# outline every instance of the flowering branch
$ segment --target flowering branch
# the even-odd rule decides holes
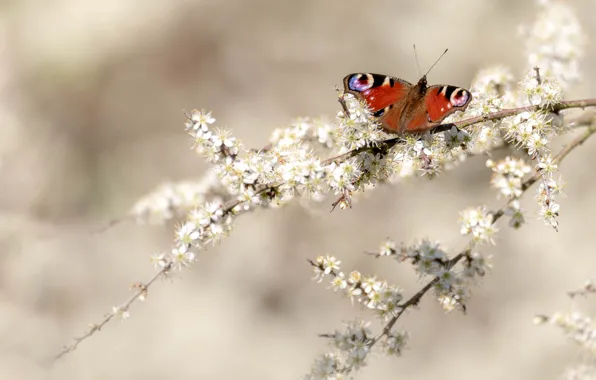
[[[466,248],[451,259],[447,259],[443,253],[437,253],[435,247],[431,247],[425,258],[416,251],[415,256],[406,249],[402,249],[402,253],[398,253],[393,246],[385,247],[374,256],[397,256],[399,261],[414,257],[413,262],[426,268],[436,266],[432,271],[425,270],[429,273],[438,272],[429,282],[410,298],[401,303],[401,293],[388,292],[391,287],[373,278],[362,278],[358,272],[352,272],[346,281],[343,272],[339,272],[339,261],[332,257],[318,257],[316,261],[307,260],[315,270],[316,278],[321,280],[326,274],[333,277],[331,284],[335,290],[343,289],[352,297],[356,297],[360,303],[378,312],[384,317],[390,316],[388,321],[377,336],[372,337],[367,325],[357,324],[348,326],[349,333],[320,334],[322,337],[333,338],[338,348],[347,352],[348,359],[346,363],[339,362],[337,357],[327,354],[313,366],[313,372],[306,378],[326,378],[338,374],[345,375],[364,365],[366,357],[372,348],[385,337],[390,338],[392,343],[383,342],[395,353],[401,352],[406,340],[406,334],[392,332],[393,327],[407,309],[418,305],[421,300],[431,289],[435,289],[444,301],[449,298],[457,303],[465,311],[461,289],[457,287],[458,281],[455,274],[445,275],[464,258],[468,262],[467,266],[480,275],[484,274],[481,266],[470,264],[479,257],[474,257],[472,252],[477,244],[488,238],[474,234],[474,238],[468,243]],[[593,118],[589,127],[556,154],[555,160],[558,164],[596,132],[596,119]],[[497,211],[487,214],[492,215],[489,228],[495,231],[494,226],[506,213],[510,205],[515,200],[511,199]],[[523,182],[520,187],[522,195],[543,176],[541,170],[536,170],[535,174]],[[589,283],[580,291],[570,292],[570,296],[595,292],[593,284]],[[363,331],[357,339],[350,337],[356,327]]]
[[[476,124],[492,121],[500,120],[527,112],[534,112],[542,110],[556,113],[566,109],[579,108],[584,109],[588,107],[596,107],[596,98],[586,99],[560,102],[547,109],[539,105],[506,109],[488,114],[451,123],[443,124],[437,126],[429,133],[434,134],[448,130],[453,126],[462,129],[468,128]],[[322,161],[322,165],[328,165],[333,163],[338,164],[363,153],[371,153],[385,156],[395,145],[406,142],[403,137],[393,137],[376,143],[374,146],[366,146],[354,149],[340,155]],[[255,191],[255,195],[274,189],[284,184],[280,182],[268,185],[259,186]],[[240,200],[233,200],[223,206],[225,212],[230,211],[244,202]],[[592,116],[592,114],[587,113],[588,118]]]
[[[62,351],[55,356],[55,360],[59,359],[77,348],[80,343],[98,331],[116,315],[128,311],[129,307],[146,293],[149,286],[159,278],[166,275],[172,268],[173,264],[169,262],[164,264],[160,271],[124,304],[108,314],[100,323],[91,325],[89,330],[84,334],[74,339],[72,344],[64,347]],[[354,149],[340,155],[322,161],[322,165],[338,164],[363,153],[372,153],[384,156],[397,144],[404,143],[404,137],[395,137],[378,142],[375,146],[366,146]],[[467,128],[475,124],[502,119],[526,112],[540,109],[539,105],[502,110],[478,117],[468,119],[453,123],[460,128]],[[572,108],[582,108],[596,106],[596,99],[584,99],[586,100],[565,101],[553,106],[550,110],[555,111]],[[236,215],[240,213],[242,205],[251,200],[236,199],[228,202],[221,207],[221,217],[224,218],[230,215]],[[590,126],[585,133],[561,151],[557,157],[560,162],[568,153],[594,133],[594,127]],[[285,183],[277,181],[276,183],[256,186],[253,192],[253,196],[261,195],[265,193],[274,191]],[[434,285],[430,282],[425,288],[401,306],[405,309],[416,304],[423,295]],[[523,184],[522,191],[526,190],[542,177],[538,172]],[[397,320],[398,316],[390,322],[382,334],[373,341],[376,341],[386,334]],[[494,213],[494,222],[504,215],[506,209],[503,208]],[[453,258],[452,267],[466,255],[460,254]],[[587,120],[578,120],[580,124],[585,124],[589,117],[583,117]]]
[[[568,101],[563,101],[546,108],[544,106],[538,105],[529,106],[507,109],[476,117],[453,123],[459,128],[463,129],[482,122],[499,120],[508,117],[517,115],[526,112],[534,112],[542,110],[549,112],[557,113],[565,109],[578,108],[596,107],[596,98]]]

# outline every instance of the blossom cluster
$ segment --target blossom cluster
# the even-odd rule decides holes
[[[377,341],[373,336],[368,323],[361,321],[354,321],[346,324],[344,331],[334,331],[336,333],[326,336],[332,338],[332,344],[336,351],[325,353],[315,359],[310,372],[303,378],[307,380],[338,379],[348,378],[346,377],[354,371],[359,369],[367,364],[367,359],[370,354],[372,345]],[[399,356],[405,347],[410,336],[405,332],[390,332],[384,338],[382,342],[382,349],[384,353],[394,356]]]
[[[336,331],[332,334],[324,335],[333,338],[333,344],[335,351],[324,354],[315,360],[310,372],[305,378],[311,380],[340,378],[365,366],[374,345],[380,342],[382,352],[389,355],[400,355],[407,343],[409,336],[408,332],[387,331],[377,338],[373,337],[368,322],[357,321],[347,324],[345,331]],[[330,283],[334,291],[340,291],[353,301],[355,300],[366,308],[375,312],[385,322],[398,317],[405,309],[399,304],[403,299],[402,291],[398,287],[390,285],[385,281],[381,281],[374,277],[363,277],[361,273],[357,271],[346,274],[340,271],[340,261],[332,256],[319,256],[312,264],[315,274],[315,278],[320,282],[327,276],[331,277]]]
[[[197,256],[196,251],[200,250],[204,245],[210,242],[214,243],[219,241],[231,231],[232,227],[233,215],[220,204],[216,202],[209,202],[191,211],[186,222],[179,226],[176,231],[176,236],[175,245],[170,253],[161,253],[153,255],[151,259],[157,269],[182,269],[191,265],[196,260]]]
[[[498,189],[501,194],[508,198],[518,198],[523,194],[522,183],[522,179],[531,172],[531,167],[521,159],[508,156],[505,159],[495,162],[489,159],[485,165],[493,170],[493,175],[491,181],[492,186]]]
[[[334,291],[340,291],[352,300],[355,300],[365,307],[374,311],[385,321],[390,319],[402,311],[399,305],[403,298],[402,291],[397,287],[389,284],[385,281],[376,280],[376,277],[366,277],[357,271],[353,271],[349,274],[339,271],[339,267],[340,261],[332,256],[319,256],[314,263],[313,268],[315,274],[315,278],[320,282],[327,276],[331,276],[330,284]]]
[[[506,197],[509,201],[504,213],[510,217],[509,226],[516,228],[520,228],[525,222],[524,212],[521,206],[519,199],[524,192],[523,183],[524,177],[532,171],[531,167],[525,163],[523,159],[508,156],[504,159],[496,162],[490,159],[486,162],[487,166],[493,170],[493,175],[491,181],[492,186],[496,188],[500,194]]]
[[[491,256],[471,249],[463,254],[450,259],[447,252],[438,242],[434,242],[427,239],[423,239],[410,246],[402,246],[399,250],[395,248],[395,243],[390,240],[383,243],[376,255],[381,256],[391,256],[399,262],[410,261],[420,278],[429,277],[434,279],[433,287],[438,300],[447,312],[457,307],[464,308],[469,295],[468,286],[479,276],[483,276],[492,267]],[[483,240],[490,241],[490,236],[495,232],[495,228],[491,225],[491,220],[488,216],[483,219],[476,216],[473,221],[466,219],[462,228],[462,234],[467,235],[476,233],[475,239],[481,236]]]
[[[347,112],[344,109],[337,114],[339,133],[337,133],[337,139],[340,153],[368,146],[373,146],[387,139],[388,136],[371,117],[371,113],[366,104],[358,100],[351,95],[340,93],[340,101],[344,102]]]
[[[229,195],[213,170],[208,170],[206,174],[200,179],[195,181],[182,181],[174,183],[165,183],[161,185],[155,190],[137,201],[133,207],[130,214],[140,223],[148,222],[154,224],[163,223],[168,220],[184,217],[188,212],[199,204],[207,202],[216,202],[222,204],[230,200]]]
[[[475,244],[482,243],[490,243],[494,244],[492,237],[497,230],[494,224],[494,219],[492,214],[483,207],[476,207],[472,208],[468,208],[460,213],[460,221],[462,226],[460,231],[463,236],[471,236],[472,240]]]

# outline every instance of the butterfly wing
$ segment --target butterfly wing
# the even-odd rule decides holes
[[[353,95],[360,100],[364,100],[371,110],[375,118],[390,132],[398,133],[400,129],[399,122],[400,116],[403,110],[403,105],[412,86],[409,82],[397,78],[379,74],[363,73],[356,73],[345,76],[344,80],[344,91]]]
[[[448,85],[437,85],[429,87],[425,97],[425,102],[428,112],[430,120],[435,123],[439,123],[448,116],[457,111],[464,111],[470,103],[472,96],[468,90],[459,87]]]
[[[405,132],[414,133],[424,132],[438,125],[448,116],[457,111],[464,111],[470,103],[472,96],[468,90],[459,87],[448,85],[434,85],[428,87],[421,102],[414,104],[409,116],[406,121]]]

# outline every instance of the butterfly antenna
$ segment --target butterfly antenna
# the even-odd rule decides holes
[[[417,64],[418,72],[419,76],[421,76],[421,74],[419,62],[417,54],[417,52],[415,44],[414,43],[413,47],[415,55],[415,59]]]
[[[435,62],[429,69],[425,75],[425,76],[428,75],[428,74],[440,60],[448,51],[448,49],[446,49],[439,57]]]

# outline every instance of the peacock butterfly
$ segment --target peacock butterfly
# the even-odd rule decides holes
[[[351,94],[368,105],[376,119],[387,132],[397,134],[426,132],[440,125],[446,117],[457,111],[464,111],[470,103],[472,96],[469,90],[451,85],[427,85],[426,74],[414,85],[404,80],[386,75],[367,73],[354,73],[344,77],[344,92]]]

